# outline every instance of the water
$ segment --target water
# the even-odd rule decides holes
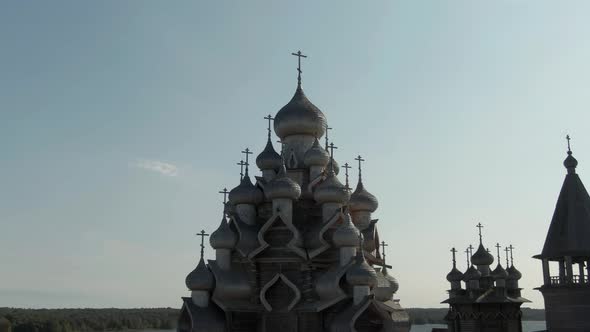
[[[546,326],[544,321],[523,321],[523,332],[533,332],[545,330]],[[429,324],[423,325],[416,325],[412,326],[411,332],[431,332],[433,328],[443,328],[447,325]]]

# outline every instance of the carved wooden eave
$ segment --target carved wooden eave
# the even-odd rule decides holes
[[[292,310],[294,306],[298,303],[301,298],[301,293],[295,284],[290,281],[285,275],[281,273],[277,273],[272,279],[263,286],[260,292],[260,300],[264,307],[268,312],[273,311],[271,304],[267,301],[266,295],[267,291],[278,282],[282,282],[290,288],[294,293],[294,298],[292,299],[287,307],[287,311]]]
[[[350,267],[355,263],[352,259],[349,263],[343,266],[337,266],[330,269],[320,276],[317,280],[315,285],[315,289],[321,301],[314,307],[319,311],[331,306],[349,297],[350,297],[342,288],[340,282]]]
[[[248,257],[248,255],[260,245],[258,241],[257,236],[260,227],[256,225],[249,225],[240,220],[238,216],[232,215],[229,219],[229,223],[233,226],[238,234],[238,241],[235,248],[243,257]]]
[[[330,243],[328,243],[324,237],[324,235],[328,229],[330,229],[338,220],[342,221],[344,218],[344,214],[340,211],[336,211],[330,219],[324,223],[319,225],[320,229],[316,232],[312,234],[319,243],[320,245],[319,247],[309,251],[308,254],[310,259],[311,259],[319,255],[325,251],[330,248]],[[311,231],[314,231],[313,227]]]
[[[212,300],[224,310],[227,310],[231,303],[235,306],[239,306],[246,307],[250,305],[250,296],[252,292],[252,287],[246,273],[239,264],[233,265],[231,271],[225,271],[220,268],[214,260],[209,260],[209,267],[215,278],[215,287],[212,294]]]
[[[301,241],[301,237],[299,232],[295,226],[291,222],[286,222],[281,218],[280,213],[275,212],[271,218],[261,227],[257,235],[258,242],[260,243],[260,246],[248,254],[248,256],[251,260],[271,245],[264,239],[264,234],[270,229],[273,224],[279,220],[290,230],[293,236],[291,240],[285,246],[302,258],[307,260],[307,255],[306,251],[298,246],[296,245]]]

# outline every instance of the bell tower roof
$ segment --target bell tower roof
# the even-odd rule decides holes
[[[569,134],[568,136],[568,155],[564,161],[564,165],[567,169],[567,173],[560,192],[549,228],[544,246],[541,254],[534,258],[554,260],[568,256],[590,258],[590,222],[590,197],[579,176],[575,171],[577,165],[577,161],[572,155],[571,149],[569,147]]]

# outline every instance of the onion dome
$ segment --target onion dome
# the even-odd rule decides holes
[[[286,171],[284,164],[281,164],[280,170],[276,177],[267,184],[265,188],[265,193],[267,198],[271,200],[277,198],[286,198],[295,200],[299,198],[301,194],[301,189],[298,183],[291,179],[287,176]]]
[[[340,171],[340,167],[337,161],[336,160],[332,160],[332,161],[334,172],[337,176],[338,175]]]
[[[472,264],[466,271],[463,276],[463,280],[466,282],[470,281],[471,280],[478,280],[480,279],[482,275],[480,271],[478,271]]]
[[[356,247],[358,244],[358,240],[360,232],[353,224],[349,213],[345,213],[343,223],[334,231],[332,239],[333,244],[337,247]]]
[[[508,277],[508,279],[513,280],[519,280],[523,277],[522,276],[521,272],[514,267],[514,265],[513,265],[507,269]]]
[[[355,190],[352,194],[349,201],[349,206],[352,211],[365,211],[374,212],[378,207],[378,202],[376,197],[367,191],[364,187],[363,183],[360,179]]]
[[[202,257],[201,258],[196,268],[191,272],[187,275],[185,282],[188,289],[192,291],[196,291],[200,290],[205,291],[209,291],[213,289],[215,281],[213,275],[209,269],[206,265]]]
[[[211,246],[215,249],[233,249],[236,244],[238,239],[237,236],[231,228],[230,228],[224,215],[221,222],[221,223],[217,230],[212,233],[209,240]]]
[[[281,156],[275,151],[270,139],[269,138],[265,147],[263,151],[257,156],[256,161],[257,166],[261,170],[275,170],[279,169],[282,163]]]
[[[503,268],[501,264],[498,263],[497,267],[491,272],[492,276],[495,280],[500,279],[507,279],[509,275],[507,271]]]
[[[255,205],[261,203],[263,199],[263,195],[261,190],[251,182],[250,178],[247,173],[242,179],[239,185],[233,189],[229,193],[229,202],[234,205],[243,204],[251,204]]]
[[[328,152],[320,146],[317,136],[311,148],[305,153],[304,158],[304,163],[307,167],[316,166],[326,166],[330,160],[330,156]]]
[[[327,178],[319,185],[317,187],[314,192],[314,198],[317,202],[321,204],[326,203],[338,203],[343,204],[347,202],[350,198],[350,194],[344,185],[340,182],[335,174],[331,163]]]
[[[391,291],[394,293],[396,293],[399,289],[399,283],[396,278],[388,274],[387,269],[386,267],[383,267],[382,273],[386,280],[389,282],[390,286],[389,286]]]
[[[472,255],[471,260],[472,264],[480,266],[483,265],[491,265],[494,261],[494,257],[485,249],[481,243],[480,244],[477,251]]]
[[[306,135],[321,136],[324,134],[327,121],[323,113],[314,105],[310,102],[299,85],[292,99],[276,114],[274,122],[274,129],[276,134],[282,139],[291,135]]]
[[[349,269],[346,274],[346,279],[349,284],[353,286],[365,286],[374,287],[377,283],[377,276],[375,271],[365,260],[362,250],[358,249],[356,257],[355,262]]]
[[[464,274],[461,272],[455,267],[453,267],[451,271],[447,274],[446,278],[449,282],[453,282],[462,281],[464,277]]]
[[[566,168],[567,168],[569,172],[575,172],[575,168],[577,167],[578,163],[578,161],[572,156],[572,152],[570,151],[568,151],[568,155],[564,161],[563,163]]]

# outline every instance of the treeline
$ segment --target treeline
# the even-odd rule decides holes
[[[407,310],[409,314],[412,325],[431,324],[445,324],[444,318],[448,311],[448,308],[409,308]],[[522,321],[545,321],[545,314],[543,309],[522,308],[523,316]]]
[[[0,317],[5,317],[12,323],[12,332],[85,332],[110,331],[132,329],[175,329],[180,310],[171,308],[143,309],[22,309],[0,308]],[[409,308],[408,311],[412,324],[444,324],[444,318],[448,310],[447,308]],[[545,321],[544,310],[538,309],[523,308],[523,321]]]
[[[0,308],[0,317],[6,317],[11,323],[13,332],[82,332],[109,331],[131,329],[174,329],[179,315],[179,310],[170,308],[146,309],[22,309]]]

